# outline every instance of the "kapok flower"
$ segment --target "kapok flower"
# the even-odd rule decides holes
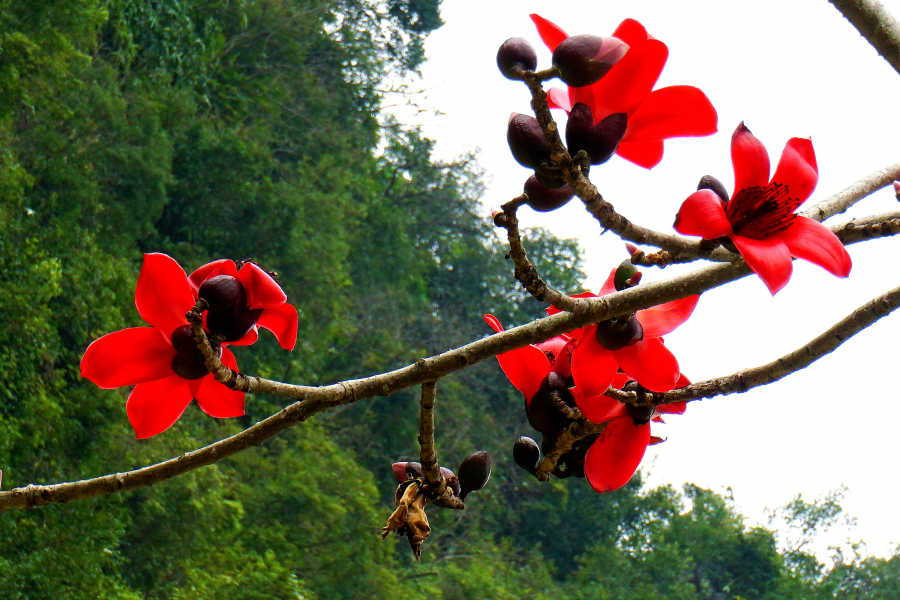
[[[684,414],[687,402],[680,402],[648,408],[627,405],[605,395],[585,397],[576,387],[573,392],[577,405],[587,419],[596,423],[608,422],[607,426],[586,453],[584,467],[585,476],[594,490],[601,493],[613,491],[622,487],[629,481],[637,469],[648,446],[661,442],[662,438],[651,436],[650,421],[662,422],[661,414]],[[611,387],[622,389],[631,378],[623,373],[617,373]],[[686,387],[691,382],[682,374],[674,388]]]
[[[774,175],[769,181],[770,166],[768,154],[762,143],[741,123],[732,135],[731,152],[735,178],[735,192],[727,202],[711,189],[701,189],[687,198],[678,212],[674,226],[681,234],[701,236],[705,239],[729,237],[748,265],[763,281],[773,295],[786,285],[792,274],[792,256],[810,261],[839,277],[847,277],[853,264],[844,246],[832,231],[818,222],[793,213],[815,190],[818,177],[817,163],[811,140],[806,138],[792,138],[787,142]]]
[[[258,326],[273,332],[282,348],[292,350],[296,343],[298,324],[297,310],[286,302],[286,295],[272,276],[252,262],[245,262],[239,271],[233,260],[222,259],[207,264],[194,271],[189,278],[189,285],[194,295],[207,300],[209,311],[206,316],[206,327],[212,333],[221,333],[226,341],[235,345],[250,345],[258,339]]]
[[[700,297],[695,295],[638,311],[628,323],[633,327],[633,335],[623,345],[600,341],[616,336],[610,335],[611,322],[607,321],[583,327],[570,332],[569,336],[576,341],[571,357],[573,381],[584,397],[600,396],[609,388],[620,369],[648,390],[656,392],[665,392],[674,388],[680,378],[680,369],[676,358],[665,346],[661,338],[674,330],[690,317]],[[617,269],[613,269],[598,295],[588,292],[573,296],[579,298],[602,296],[616,292],[615,277]],[[546,311],[551,315],[558,313],[558,309],[550,306]]]
[[[636,20],[626,18],[612,34],[630,47],[626,55],[596,83],[585,87],[552,88],[547,92],[551,108],[561,108],[570,113],[576,104],[582,103],[589,107],[595,124],[615,114],[627,114],[627,127],[615,153],[628,160],[645,168],[652,168],[662,160],[664,149],[663,140],[676,137],[706,136],[717,132],[717,113],[708,98],[700,89],[690,86],[672,86],[653,90],[667,59],[668,49],[665,44],[649,35],[644,27]],[[531,17],[537,28],[540,36],[551,52],[569,36],[559,26],[533,13]]]

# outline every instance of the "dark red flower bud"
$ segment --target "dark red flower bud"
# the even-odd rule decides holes
[[[701,178],[697,188],[698,190],[707,189],[714,191],[720,198],[724,202],[728,202],[730,197],[726,188],[722,182],[715,177],[710,175],[706,175]]]
[[[408,462],[398,462],[392,464],[392,470],[397,480],[402,483],[408,480],[407,472],[407,468]]]
[[[485,486],[489,479],[491,474],[491,458],[487,451],[477,451],[466,457],[461,463],[458,469],[458,477],[460,485],[459,498],[465,500],[469,493],[480,490]]]
[[[549,212],[567,204],[575,195],[575,191],[570,187],[566,185],[560,188],[553,190],[548,188],[540,183],[534,175],[525,180],[525,195],[529,197],[525,202],[530,207],[539,212]]]
[[[522,435],[515,443],[513,449],[513,457],[516,464],[528,472],[534,474],[540,459],[540,450],[534,439]]]
[[[456,475],[449,469],[444,467],[440,467],[440,473],[446,481],[447,485],[451,490],[455,496],[459,496],[461,491],[460,482]]]
[[[408,478],[418,479],[424,477],[424,472],[420,462],[414,461],[408,461],[406,465],[405,471]]]
[[[898,201],[900,201],[900,181],[894,181],[893,184],[895,195]]]
[[[236,306],[221,312],[209,311],[207,317],[207,327],[211,333],[224,335],[224,341],[231,342],[236,342],[245,336],[257,321],[262,313],[263,309],[250,310],[245,304]]]
[[[635,344],[643,339],[643,329],[639,321],[633,316],[603,321],[597,324],[596,337],[602,346],[608,350],[618,350]]]
[[[649,423],[653,416],[655,409],[653,406],[636,406],[629,404],[626,405],[626,410],[636,426]]]
[[[532,169],[536,168],[543,162],[550,162],[550,147],[536,118],[528,115],[513,113],[509,118],[507,136],[508,144],[515,159],[519,164]]]
[[[173,371],[182,378],[190,380],[200,379],[209,373],[202,355],[198,348],[194,339],[190,325],[182,325],[173,332],[171,341],[177,353],[170,365]]]
[[[595,126],[591,110],[586,104],[577,103],[570,112],[566,127],[566,141],[569,152],[573,156],[583,149],[588,154],[592,165],[602,164],[609,160],[615,152],[627,128],[627,113],[618,113],[608,116]]]
[[[640,273],[630,260],[626,259],[619,266],[614,277],[614,284],[617,291],[621,291],[629,288],[636,284],[629,284],[629,282],[633,280],[634,277],[640,275]],[[639,276],[637,281],[641,280]]]
[[[560,43],[553,52],[552,62],[559,70],[561,79],[568,85],[574,87],[582,87],[598,82],[617,63],[624,57],[629,49],[628,45],[616,38],[612,37],[603,38],[587,34],[583,34],[569,37]]]
[[[525,38],[515,37],[507,40],[500,46],[497,55],[497,65],[501,72],[506,78],[514,80],[519,80],[523,79],[525,71],[534,71],[537,66],[537,57],[533,47]]]
[[[247,297],[243,285],[235,277],[228,275],[219,275],[204,281],[199,287],[198,296],[206,301],[210,311],[221,312],[233,307],[246,305]]]
[[[563,177],[561,176],[555,176],[551,174],[541,173],[540,170],[535,170],[534,175],[536,181],[549,190],[557,190],[567,186]],[[545,170],[550,171],[550,168]]]
[[[560,399],[569,406],[575,406],[574,398],[567,388],[565,379],[557,372],[551,371],[543,380],[539,389],[530,402],[526,404],[526,415],[531,426],[536,430],[543,433],[554,432],[559,430],[570,421],[560,410],[556,398]]]

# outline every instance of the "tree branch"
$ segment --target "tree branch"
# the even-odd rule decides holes
[[[435,448],[434,433],[434,408],[436,397],[436,381],[427,381],[422,384],[420,402],[420,424],[418,440],[420,447],[420,461],[423,470],[426,487],[426,495],[430,502],[445,508],[461,509],[465,507],[463,502],[455,496],[440,471],[440,467]]]
[[[874,0],[829,0],[842,14],[893,68],[900,75],[900,24],[884,7],[881,3]]]
[[[320,387],[292,385],[220,369],[218,359],[212,351],[201,327],[199,344],[218,381],[230,381],[233,388],[247,392],[268,393],[298,400],[277,413],[237,434],[176,458],[128,472],[111,474],[91,479],[45,486],[33,485],[0,492],[0,510],[19,509],[90,498],[149,486],[218,461],[262,443],[281,432],[327,409],[376,396],[384,396],[409,387],[431,381],[507,351],[546,340],[579,327],[706,291],[746,276],[751,272],[741,259],[733,263],[718,263],[675,277],[638,286],[599,298],[578,299],[573,312],[565,312],[496,334],[390,372]],[[900,233],[900,211],[886,214],[889,228],[876,216],[842,225],[833,228],[847,244]]]
[[[510,250],[508,257],[514,260],[514,276],[531,295],[540,301],[551,305],[563,311],[572,311],[576,305],[576,300],[550,287],[540,276],[536,268],[527,257],[518,228],[517,209],[524,201],[526,196],[522,195],[501,206],[503,212],[496,214],[494,218],[495,225],[506,229]]]
[[[821,222],[833,216],[844,212],[861,200],[876,191],[891,184],[895,180],[900,179],[900,163],[895,163],[868,176],[858,181],[842,191],[816,204],[801,214],[816,221]]]

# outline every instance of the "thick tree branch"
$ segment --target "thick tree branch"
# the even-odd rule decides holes
[[[873,0],[829,0],[890,65],[900,75],[900,22],[889,13],[880,2]]]
[[[247,392],[268,393],[298,400],[277,413],[237,434],[176,458],[132,471],[107,475],[91,479],[45,486],[31,485],[0,493],[0,510],[19,509],[89,498],[149,486],[216,462],[234,454],[260,444],[281,432],[329,408],[377,396],[388,395],[411,386],[434,380],[478,362],[525,345],[537,343],[579,327],[706,291],[748,275],[751,271],[739,260],[734,263],[721,263],[707,266],[684,275],[641,285],[603,297],[578,300],[573,312],[562,313],[502,332],[387,373],[318,387],[293,385],[242,374],[221,368],[201,328],[199,345],[218,380],[231,382],[231,387]],[[845,243],[854,243],[900,233],[900,212],[886,214],[891,225],[887,230],[875,217],[857,221],[834,227]]]
[[[524,201],[526,196],[522,195],[501,206],[502,212],[496,214],[494,218],[495,225],[506,229],[508,241],[510,245],[509,257],[514,260],[514,276],[531,295],[540,301],[551,305],[563,311],[572,311],[576,305],[576,300],[550,287],[540,276],[536,268],[527,257],[518,228],[517,209]]]

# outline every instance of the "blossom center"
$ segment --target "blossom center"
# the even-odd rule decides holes
[[[771,183],[766,186],[757,186],[741,189],[725,207],[727,217],[735,234],[754,239],[761,240],[785,230],[789,227],[795,218],[794,211],[801,203],[799,199],[790,197],[788,185],[779,183]]]

